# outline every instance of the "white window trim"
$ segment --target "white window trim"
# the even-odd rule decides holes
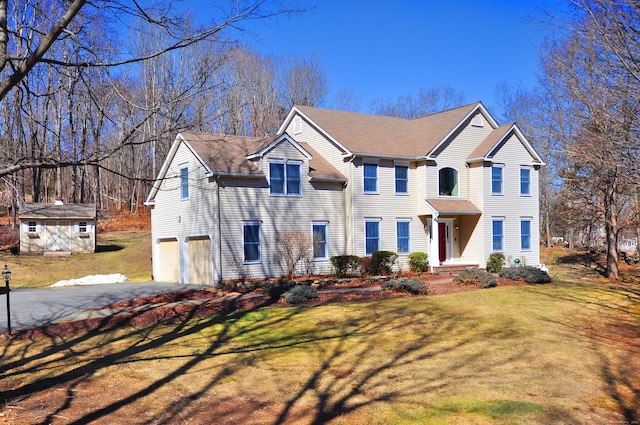
[[[258,220],[251,221],[242,221],[242,250],[243,264],[262,264],[262,254],[261,250],[262,244],[262,222]],[[258,225],[258,260],[246,260],[244,251],[245,245],[244,230],[245,226],[253,226]]]
[[[302,132],[301,125],[301,118],[300,116],[296,116],[293,121],[293,133],[294,135],[299,134]]]
[[[504,253],[505,251],[505,217],[492,217],[491,220],[491,252],[495,252]],[[498,221],[502,223],[502,236],[501,234],[502,242],[502,249],[498,250],[495,250],[493,246],[494,236],[494,234],[493,223]]]
[[[520,169],[519,180],[519,184],[520,196],[527,197],[533,196],[532,195],[532,178],[531,167],[529,166],[521,166]],[[522,190],[522,178],[521,171],[524,170],[528,170],[529,172],[529,192],[527,193],[523,193]]]
[[[380,183],[379,172],[379,163],[377,162],[371,161],[367,161],[362,164],[362,175],[363,193],[372,195],[379,194]],[[365,188],[365,167],[367,166],[375,166],[376,172],[376,190],[374,191],[367,191]]]
[[[504,164],[493,164],[491,167],[490,186],[491,190],[491,194],[497,196],[504,195],[504,187],[505,181]],[[501,169],[501,183],[500,192],[494,192],[493,187],[493,171],[494,167],[496,169]]]
[[[438,169],[437,182],[438,180],[438,196],[441,197],[449,199],[450,198],[460,198],[461,189],[460,186],[460,173],[458,169],[454,167],[450,166],[443,166],[442,168]],[[441,194],[440,185],[440,172],[446,169],[450,169],[454,171],[455,172],[455,176],[457,189],[457,195],[443,195]]]
[[[520,250],[524,252],[528,252],[533,250],[533,228],[532,224],[533,222],[533,218],[531,217],[522,217],[521,216],[519,225],[520,243]],[[529,237],[529,248],[524,248],[522,245],[522,222],[529,222],[529,232],[530,230]]]
[[[410,218],[397,218],[396,221],[395,231],[396,241],[396,251],[397,255],[402,256],[408,256],[411,252],[411,246],[412,242],[411,233],[411,225],[412,219]],[[398,223],[408,223],[409,227],[409,241],[408,248],[407,252],[400,252],[398,248],[399,248],[398,243]]]
[[[365,256],[369,256],[373,254],[373,252],[369,253],[367,251],[367,235],[366,224],[370,222],[377,222],[378,224],[378,250],[382,249],[381,225],[379,224],[382,222],[382,218],[379,217],[375,218],[366,218],[365,216],[364,222],[364,226],[363,231],[364,235],[364,250]]]
[[[75,226],[76,228],[76,232],[80,234],[86,234],[90,233],[91,229],[91,223],[88,221],[83,221],[78,221]],[[83,222],[84,224],[85,229],[83,232],[81,225]]]
[[[400,164],[396,163],[395,165],[394,163],[394,190],[396,195],[402,196],[406,196],[410,195],[410,190],[409,165],[407,164]],[[406,192],[398,192],[397,189],[397,182],[396,171],[397,167],[401,167],[406,168],[407,172],[406,186],[407,186]]]
[[[330,258],[329,253],[329,231],[328,227],[329,221],[312,221],[311,227],[312,237],[312,244],[313,242],[313,234],[314,236],[313,230],[314,226],[325,226],[325,257],[315,257],[315,251],[313,246],[312,249],[313,261],[326,261]]]
[[[179,182],[180,200],[188,200],[190,196],[189,173],[189,168],[188,164],[181,164],[183,165],[179,165]],[[183,196],[183,178],[182,171],[186,169],[186,185],[187,197]]]
[[[31,234],[36,234],[41,233],[42,229],[41,227],[41,223],[38,221],[34,221],[33,220],[25,222],[26,232],[26,233]],[[35,223],[35,230],[33,231],[31,231],[30,227],[30,223]]]
[[[303,186],[302,169],[303,161],[299,160],[295,160],[283,159],[273,158],[275,159],[269,159],[269,192],[270,196],[279,197],[302,197],[303,191]],[[275,193],[271,192],[271,170],[270,165],[273,164],[282,164],[284,169],[284,180],[283,185],[284,193]],[[289,194],[287,187],[287,165],[291,164],[299,166],[300,172],[300,193]]]

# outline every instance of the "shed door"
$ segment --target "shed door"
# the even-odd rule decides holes
[[[212,267],[211,240],[207,237],[203,237],[188,240],[188,259],[189,283],[194,284],[205,284],[210,285],[212,282]]]
[[[58,221],[52,221],[46,222],[45,227],[46,236],[45,251],[72,251],[72,245],[71,241],[72,235],[71,221],[63,220]]]
[[[158,275],[155,280],[163,282],[179,283],[179,256],[178,241],[174,239],[172,240],[164,240],[159,242],[159,260]]]

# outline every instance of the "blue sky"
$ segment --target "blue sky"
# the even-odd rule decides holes
[[[293,53],[304,57],[316,52],[328,80],[329,92],[324,106],[329,106],[337,92],[346,89],[352,92],[360,102],[363,111],[372,99],[380,98],[394,100],[401,96],[415,94],[422,88],[450,85],[463,92],[468,103],[480,100],[491,110],[496,104],[496,87],[502,82],[531,88],[535,83],[538,65],[539,45],[546,28],[539,22],[545,11],[556,11],[567,1],[553,0],[486,0],[482,1],[454,0],[445,1],[389,0],[352,1],[346,0],[298,0],[294,4],[312,10],[291,18],[283,17],[250,24],[255,37],[243,39],[247,44],[264,53],[282,55]]]

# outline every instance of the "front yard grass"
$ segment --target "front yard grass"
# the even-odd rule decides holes
[[[95,254],[73,254],[66,258],[46,257],[42,255],[12,255],[7,252],[0,253],[0,266],[7,264],[12,272],[11,286],[16,288],[25,287],[46,287],[60,280],[80,278],[90,275],[121,273],[133,281],[146,281],[151,280],[151,250],[150,231],[112,231],[98,234],[98,246]]]
[[[72,337],[1,342],[0,423],[23,424],[140,423],[371,424],[533,424],[633,423],[640,415],[640,288],[632,284],[613,284],[577,279],[560,263],[551,272],[564,275],[564,280],[545,285],[503,287],[445,295],[311,306],[273,307],[145,328],[126,328]]]

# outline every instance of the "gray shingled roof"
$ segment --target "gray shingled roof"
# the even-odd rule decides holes
[[[90,220],[96,219],[96,204],[82,204],[74,203],[57,205],[49,203],[27,203],[20,209],[19,216],[20,219],[85,219]]]

